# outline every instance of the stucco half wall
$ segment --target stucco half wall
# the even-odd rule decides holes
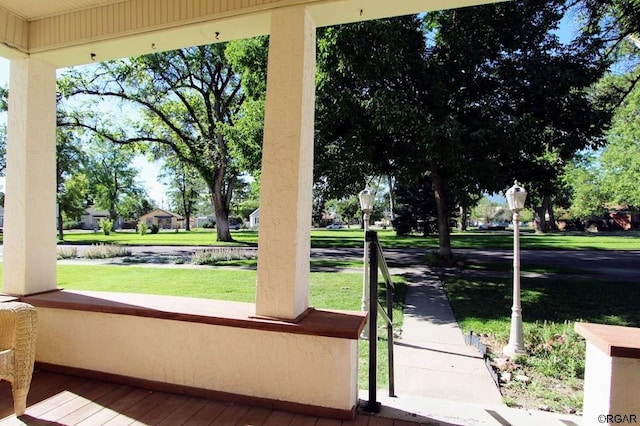
[[[138,379],[157,385],[174,385],[176,389],[198,392],[211,391],[251,398],[276,407],[287,409],[287,404],[294,404],[296,412],[306,406],[308,412],[348,419],[353,415],[357,401],[358,345],[357,337],[364,324],[365,316],[361,313],[313,311],[297,324],[250,317],[255,308],[252,304],[161,296],[75,292],[54,292],[25,299],[37,307],[39,319],[38,342],[36,361],[46,368],[65,367],[80,373],[92,372],[111,379],[121,377]],[[317,314],[328,316],[318,322]]]

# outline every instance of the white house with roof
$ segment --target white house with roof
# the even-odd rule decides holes
[[[259,225],[259,220],[260,210],[259,208],[255,210],[249,215],[249,228],[252,229],[257,229]]]
[[[80,225],[82,229],[91,229],[95,230],[100,228],[100,224],[99,224],[102,219],[106,219],[110,217],[109,211],[97,210],[93,205],[86,208],[82,214],[80,218]]]

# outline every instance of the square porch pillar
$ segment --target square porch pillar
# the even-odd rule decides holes
[[[640,328],[577,322],[574,329],[586,339],[586,357],[584,381],[583,414],[582,426],[608,424],[636,424],[640,419]]]
[[[305,312],[309,305],[310,241],[312,206],[313,160],[313,138],[314,126],[316,25],[304,7],[274,11],[272,16],[269,48],[266,103],[260,201],[260,224],[257,277],[256,315],[293,320]]]
[[[27,58],[11,59],[9,95],[5,207],[3,247],[3,292],[12,295],[27,295],[56,289],[56,75],[55,67],[37,60]]]

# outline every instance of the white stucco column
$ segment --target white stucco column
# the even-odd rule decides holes
[[[640,328],[616,326],[587,323],[575,323],[575,330],[586,339],[586,356],[584,382],[583,413],[582,425],[586,426],[606,424],[636,424],[640,419]]]
[[[314,106],[315,88],[315,25],[305,8],[294,8],[274,12],[272,16],[269,49],[266,104],[260,199],[260,224],[257,280],[256,315],[288,319],[295,319],[309,307],[310,238],[312,205]]]
[[[22,58],[11,60],[9,94],[6,182],[3,251],[3,292],[12,295],[25,295],[56,289],[56,143],[56,71],[53,66],[34,59]]]

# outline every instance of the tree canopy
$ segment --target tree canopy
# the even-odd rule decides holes
[[[578,151],[602,148],[612,111],[633,95],[633,84],[640,78],[638,73],[625,73],[594,86],[616,59],[638,57],[624,40],[639,32],[634,0],[516,0],[509,2],[324,28],[318,31],[314,206],[323,207],[327,198],[349,199],[374,177],[391,176],[403,195],[422,194],[421,210],[411,226],[419,227],[436,218],[441,255],[450,257],[450,219],[460,207],[467,210],[486,193],[507,189],[516,177],[529,191],[528,201],[542,221],[554,203],[570,199],[559,197],[569,174],[561,174]],[[177,166],[195,170],[206,185],[216,217],[219,241],[231,241],[228,225],[232,197],[243,174],[251,174],[256,185],[259,181],[268,41],[267,36],[225,44],[215,44],[102,63],[66,74],[60,85],[63,97],[79,107],[62,124],[83,128],[112,143],[132,145],[154,158],[174,157]],[[587,14],[583,31],[567,43],[560,40],[557,31],[566,12],[579,6]],[[608,134],[613,146],[602,159],[602,164],[620,162],[624,156],[614,156],[615,139],[628,150],[630,137]],[[119,115],[107,120],[101,99],[119,102]],[[255,197],[250,197],[245,210],[255,207]]]
[[[181,162],[196,169],[208,187],[217,222],[217,238],[221,241],[232,241],[228,226],[229,207],[235,182],[242,171],[255,163],[240,154],[246,152],[259,158],[260,132],[254,121],[260,114],[260,99],[248,96],[241,84],[241,78],[225,55],[226,45],[222,43],[195,47],[102,63],[87,71],[76,70],[68,74],[63,90],[66,96],[80,96],[84,99],[115,99],[123,104],[122,112],[129,112],[129,120],[105,121],[103,114],[87,111],[86,107],[79,109],[67,124],[87,129],[115,143],[121,144],[150,143],[148,147],[152,154],[163,156],[168,150]]]
[[[616,113],[611,128],[607,133],[608,142],[600,158],[603,172],[602,181],[603,190],[611,196],[609,203],[615,205],[628,205],[640,207],[640,148],[640,87],[636,87],[626,98]],[[640,68],[637,73],[640,74]]]
[[[340,191],[352,190],[369,176],[393,173],[405,187],[422,181],[433,193],[436,201],[441,255],[450,256],[450,213],[453,206],[470,204],[485,192],[496,192],[510,186],[514,178],[528,183],[536,204],[557,191],[556,177],[577,150],[602,144],[601,132],[608,119],[607,112],[595,108],[589,89],[603,74],[608,64],[597,59],[603,44],[597,36],[580,38],[569,44],[561,43],[556,31],[566,8],[562,0],[517,0],[512,2],[437,12],[426,15],[359,23],[327,29],[319,38],[317,182],[330,194],[341,195]]]

